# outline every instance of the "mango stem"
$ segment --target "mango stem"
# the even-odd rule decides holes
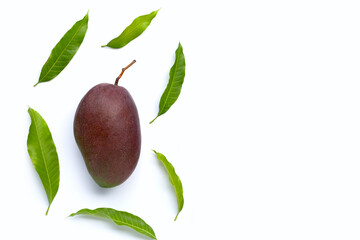
[[[115,85],[118,85],[119,80],[122,76],[125,71],[126,70],[133,65],[136,61],[137,60],[133,60],[131,63],[124,68],[122,68],[122,70],[119,76],[116,78]]]

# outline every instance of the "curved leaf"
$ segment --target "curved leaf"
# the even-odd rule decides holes
[[[88,28],[88,12],[83,19],[78,21],[73,25],[71,29],[66,32],[65,34],[52,50],[50,55],[48,59],[42,68],[38,82],[34,86],[42,82],[46,82],[51,80],[57,76],[69,63],[76,53],[82,43]]]
[[[185,57],[184,57],[182,45],[179,42],[179,45],[176,51],[176,55],[174,64],[170,70],[169,77],[169,81],[167,86],[160,100],[159,107],[159,111],[157,116],[150,123],[150,124],[157,118],[168,111],[171,106],[175,103],[179,96],[181,91],[182,85],[184,81],[185,75]]]
[[[157,13],[160,10],[154,11],[149,14],[140,16],[133,20],[133,22],[127,27],[125,29],[119,36],[111,40],[107,45],[103,45],[102,47],[106,47],[114,48],[118,49],[123,47],[136,38],[142,34],[147,28],[150,24],[153,19],[157,14]]]
[[[28,112],[31,118],[31,123],[28,136],[27,142],[27,146],[28,152],[35,169],[37,172],[40,178],[48,198],[49,205],[45,215],[47,215],[51,204],[57,193],[59,186],[60,174],[58,157],[55,145],[53,141],[52,136],[47,124],[40,114],[29,107]]]
[[[178,206],[178,212],[174,220],[175,222],[178,216],[178,215],[182,209],[184,204],[183,191],[183,189],[182,184],[180,179],[176,173],[174,168],[172,164],[168,161],[164,155],[160,153],[153,150],[154,152],[157,156],[158,160],[160,160],[163,164],[165,167],[167,171],[170,183],[172,184],[175,190]]]
[[[121,226],[122,225],[129,227],[140,233],[149,237],[153,239],[157,239],[156,238],[155,234],[152,228],[144,221],[140,218],[139,217],[127,212],[115,210],[110,208],[98,208],[93,210],[87,209],[82,209],[77,212],[70,215],[70,217],[77,215],[86,215],[95,216],[103,218],[112,220],[114,223]]]

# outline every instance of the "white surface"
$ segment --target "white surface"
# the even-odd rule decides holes
[[[0,128],[1,161],[0,174],[1,239],[147,239],[131,230],[115,227],[110,223],[86,217],[66,218],[69,214],[83,208],[109,207],[130,212],[141,217],[153,227],[159,240],[196,239],[292,240],[297,239],[359,239],[360,211],[360,30],[360,3],[356,1],[229,1],[159,1],[4,1],[0,3],[1,36],[0,41],[1,84],[0,99],[2,114]],[[134,59],[138,60],[124,75],[119,83],[130,91],[137,104],[141,120],[143,143],[139,164],[134,173],[123,185],[112,189],[100,189],[90,178],[74,140],[72,130],[74,112],[81,98],[93,86],[102,82],[112,83],[123,67]],[[30,121],[27,111],[28,105],[37,110],[46,120],[52,132],[60,160],[61,181],[58,193],[46,217],[47,200],[44,190],[27,154],[26,141]],[[89,28],[83,44],[66,69],[53,81],[33,87],[51,50],[62,36],[74,23],[85,15],[89,9]],[[167,113],[156,120],[152,125],[147,124],[157,115],[159,99],[166,85],[175,50],[180,40],[183,46],[187,64],[185,80],[180,98]],[[99,47],[119,34],[136,17],[150,12],[162,8],[149,28],[138,38],[122,49],[114,50]],[[175,196],[164,170],[155,158],[151,148],[161,152],[172,162],[183,183],[185,203],[177,221],[173,221],[177,208]]]

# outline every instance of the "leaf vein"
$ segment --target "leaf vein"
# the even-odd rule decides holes
[[[34,119],[34,127],[36,132],[37,138],[36,138],[39,144],[40,149],[42,156],[45,168],[45,170],[47,178],[49,185],[49,190],[50,200],[49,198],[50,203],[51,205],[52,199],[53,194],[52,196],[53,191],[51,181],[49,176],[49,172],[47,164],[46,159],[44,152],[43,146],[39,138],[41,138],[40,137],[37,124],[38,124],[38,121]]]
[[[67,49],[72,42],[75,37],[83,26],[85,24],[81,23],[75,33],[72,37],[70,41],[68,42],[64,48],[60,53],[50,68],[47,72],[39,81],[40,82],[47,77],[49,73],[52,69],[57,63],[58,61],[62,56],[65,50],[67,50]],[[51,55],[50,56],[51,58]]]

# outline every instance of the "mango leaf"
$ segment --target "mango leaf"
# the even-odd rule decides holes
[[[167,171],[170,183],[172,184],[175,190],[178,206],[178,212],[174,220],[175,222],[177,218],[184,205],[183,190],[182,184],[180,179],[176,173],[174,168],[172,164],[168,161],[164,155],[160,153],[153,150],[154,152],[157,156],[158,160],[160,160],[163,164]]]
[[[134,215],[130,213],[109,208],[98,208],[93,210],[87,209],[82,209],[77,212],[70,215],[70,217],[77,215],[87,215],[99,217],[112,220],[114,223],[121,226],[121,225],[129,227],[140,233],[149,237],[153,239],[157,239],[153,230],[147,223],[137,216]]]
[[[55,145],[53,141],[52,136],[47,124],[40,114],[29,107],[28,112],[31,118],[31,123],[28,136],[27,142],[27,146],[28,152],[35,169],[39,175],[47,196],[49,204],[46,214],[47,215],[52,202],[56,195],[59,187],[60,174],[58,157]]]
[[[83,19],[78,21],[74,24],[70,30],[69,29],[52,50],[50,55],[48,59],[42,68],[38,82],[34,86],[40,83],[49,81],[56,77],[69,63],[74,56],[78,50],[84,39],[88,26],[88,12]]]
[[[184,57],[182,45],[179,43],[176,53],[175,61],[171,69],[170,70],[169,77],[169,81],[167,86],[160,100],[159,107],[159,111],[157,116],[149,123],[151,124],[157,118],[168,111],[171,106],[175,103],[179,96],[181,91],[182,85],[184,81],[185,75],[185,57]]]
[[[117,49],[121,48],[125,46],[130,42],[139,36],[145,31],[157,14],[157,13],[160,10],[154,11],[149,14],[140,16],[133,20],[133,22],[127,27],[123,31],[119,36],[111,40],[107,45],[103,45],[102,47],[108,47]]]

